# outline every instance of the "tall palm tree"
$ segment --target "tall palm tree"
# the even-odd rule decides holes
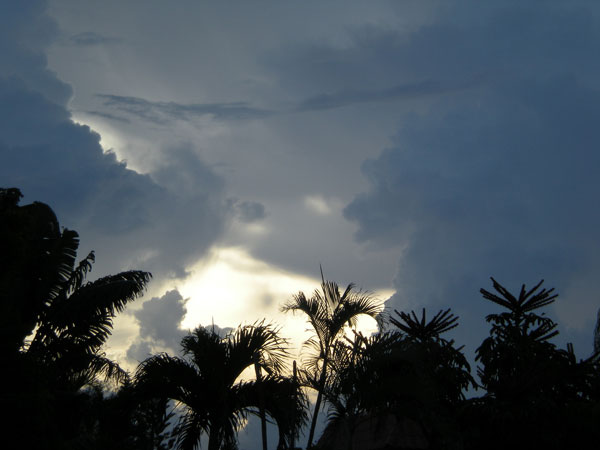
[[[182,340],[183,358],[161,354],[150,357],[139,366],[136,375],[136,381],[139,391],[148,395],[170,398],[184,407],[185,413],[178,426],[178,446],[182,449],[192,449],[198,447],[202,433],[208,435],[208,450],[236,447],[236,433],[249,413],[258,414],[259,403],[263,404],[267,413],[277,421],[281,433],[294,436],[303,423],[303,397],[296,387],[288,384],[280,375],[287,355],[286,342],[271,325],[260,322],[253,325],[239,327],[223,338],[212,330],[197,328]],[[256,381],[239,381],[239,377],[245,369],[256,363],[269,374],[261,380],[263,389],[259,389]],[[276,410],[286,401],[288,406],[285,411]],[[260,403],[261,392],[265,397]]]
[[[350,283],[342,293],[335,282],[325,280],[321,269],[321,290],[315,290],[312,297],[308,297],[301,291],[282,307],[282,311],[303,312],[316,334],[305,343],[315,350],[307,365],[307,370],[313,385],[317,391],[317,398],[309,432],[307,448],[311,448],[317,420],[327,380],[329,363],[332,358],[336,342],[344,335],[346,326],[355,327],[359,316],[363,315],[373,317],[381,326],[383,319],[382,314],[382,305],[369,294],[361,291],[355,291],[355,285]]]

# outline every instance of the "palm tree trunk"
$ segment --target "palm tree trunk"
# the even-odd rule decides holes
[[[294,394],[294,398],[296,401],[297,377],[297,364],[295,359],[293,362],[293,378]],[[295,449],[295,435],[291,436],[291,441],[290,446],[292,450]]]
[[[312,420],[306,449],[308,450],[312,447],[312,443],[316,426],[317,419],[322,399],[323,393],[325,387],[327,364],[327,359],[324,359],[323,364],[321,375],[319,380],[318,393]]]
[[[214,426],[211,426],[211,428],[209,432],[208,449],[209,450],[219,450],[220,444],[218,437],[218,433]]]
[[[264,395],[262,381],[261,370],[259,364],[259,358],[257,352],[254,355],[254,362],[256,378],[256,382],[258,387],[259,403],[259,410],[261,422],[262,448],[263,450],[267,450],[267,440],[266,419],[264,403]]]

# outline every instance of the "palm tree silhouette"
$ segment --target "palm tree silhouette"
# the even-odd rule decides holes
[[[457,440],[458,428],[453,419],[454,412],[464,399],[463,390],[476,383],[471,376],[468,362],[460,348],[455,348],[453,341],[443,338],[441,334],[456,327],[458,318],[447,310],[438,312],[429,322],[424,309],[420,318],[416,314],[395,311],[398,317],[389,320],[398,329],[377,333],[367,338],[357,331],[352,339],[348,337],[337,342],[330,364],[330,379],[324,393],[325,398],[332,406],[327,427],[319,448],[329,448],[335,445],[335,439],[344,437],[352,440],[357,436],[354,432],[363,422],[368,421],[373,424],[370,440],[375,443],[377,436],[392,435],[389,422],[405,424],[412,423],[415,438],[433,443],[434,448],[445,448],[442,443]],[[402,448],[401,440],[408,437],[397,435],[395,445]]]
[[[86,282],[86,277],[92,267],[95,257],[92,251],[76,266],[79,237],[76,231],[65,229],[61,230],[55,214],[47,205],[38,202],[21,207],[17,206],[22,193],[16,189],[2,189],[0,193],[3,250],[1,272],[2,312],[3,350],[9,352],[20,351],[48,368],[53,367],[58,377],[75,382],[77,388],[94,378],[99,372],[109,376],[120,376],[124,374],[116,364],[105,357],[100,350],[110,335],[113,317],[129,303],[142,294],[151,277],[150,273],[139,271],[128,271],[104,277],[92,282]]]
[[[474,399],[465,411],[466,430],[478,430],[478,437],[469,436],[474,441],[473,448],[481,448],[481,442],[486,441],[486,448],[506,448],[510,447],[529,448],[578,448],[584,446],[583,442],[596,442],[600,435],[595,424],[600,415],[597,409],[600,387],[599,366],[595,354],[585,360],[577,361],[572,344],[568,343],[566,349],[559,349],[551,340],[558,332],[556,323],[537,310],[554,302],[557,297],[553,289],[542,289],[543,280],[529,290],[523,284],[518,295],[513,294],[492,278],[495,293],[484,289],[480,291],[485,299],[503,307],[506,311],[488,315],[486,319],[491,325],[490,334],[476,351],[476,359],[483,365],[477,369],[482,384],[488,393],[480,399]]]
[[[0,349],[10,370],[2,373],[2,401],[17,411],[27,411],[34,432],[27,433],[27,439],[39,440],[30,444],[41,449],[40,444],[51,446],[50,440],[43,437],[44,433],[51,434],[55,440],[64,441],[66,435],[73,437],[83,421],[85,396],[79,389],[94,382],[99,374],[118,380],[124,380],[127,374],[101,351],[110,334],[113,319],[127,304],[142,294],[151,277],[148,272],[130,271],[104,277],[92,282],[85,282],[94,261],[93,251],[76,266],[79,238],[75,230],[61,229],[55,214],[49,206],[39,202],[19,207],[22,194],[18,189],[0,189],[0,335]]]
[[[57,377],[67,383],[72,383],[74,388],[78,388],[93,381],[99,374],[122,381],[126,378],[126,373],[114,362],[107,358],[101,349],[111,333],[113,317],[124,309],[127,304],[142,294],[151,277],[150,273],[139,271],[129,271],[103,277],[91,282],[84,282],[94,260],[94,253],[92,252],[74,268],[69,262],[61,264],[62,279],[53,286],[47,302],[39,313],[38,327],[25,352],[43,364],[55,367]],[[76,248],[78,243],[73,236],[72,244]]]
[[[308,362],[305,377],[318,393],[310,428],[307,447],[311,448],[318,415],[327,381],[329,363],[332,359],[336,342],[344,335],[346,324],[355,328],[358,316],[364,315],[372,317],[381,325],[383,320],[382,313],[382,306],[370,294],[354,290],[355,286],[351,282],[342,293],[335,282],[326,281],[321,270],[321,290],[315,290],[312,297],[309,298],[301,291],[282,307],[282,311],[303,312],[306,316],[316,335],[305,343],[315,350],[314,354]]]
[[[490,395],[500,399],[515,400],[523,400],[531,395],[550,395],[556,392],[556,386],[562,384],[565,380],[560,381],[553,378],[557,364],[568,363],[561,352],[556,351],[556,346],[549,341],[558,334],[557,324],[549,318],[534,311],[554,302],[558,296],[553,290],[540,289],[543,280],[529,290],[523,285],[518,296],[513,295],[492,277],[493,286],[498,294],[482,289],[480,291],[485,299],[504,307],[507,311],[497,314],[490,314],[485,319],[492,324],[489,337],[485,339],[476,351],[476,360],[482,363],[483,367],[478,370],[482,383]]]
[[[278,329],[260,322],[253,325],[241,326],[222,338],[213,330],[197,328],[182,340],[183,358],[161,354],[153,356],[141,363],[135,376],[138,389],[148,395],[170,398],[184,407],[185,413],[178,426],[178,446],[182,449],[191,449],[196,447],[202,434],[208,434],[208,449],[236,448],[236,433],[249,413],[258,414],[261,391],[264,395],[262,403],[266,411],[278,424],[281,441],[296,435],[303,423],[304,399],[297,387],[281,376],[287,354],[287,341],[278,335]],[[256,363],[268,374],[261,380],[262,390],[255,381],[238,381],[244,370]]]

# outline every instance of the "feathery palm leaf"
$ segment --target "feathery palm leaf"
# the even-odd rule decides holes
[[[226,448],[235,448],[237,431],[245,422],[247,414],[256,412],[259,404],[259,391],[263,393],[268,414],[277,421],[283,435],[289,434],[291,425],[285,421],[287,417],[284,412],[277,409],[277,405],[286,402],[286,407],[293,407],[288,414],[303,408],[303,395],[285,398],[284,378],[279,375],[284,366],[284,361],[287,355],[286,340],[279,337],[277,328],[263,322],[258,322],[252,325],[239,327],[222,338],[212,330],[198,327],[182,339],[183,358],[172,357],[164,354],[154,356],[141,363],[136,373],[136,384],[145,395],[155,395],[177,400],[185,409],[186,413],[178,428],[181,433],[179,448],[186,449],[196,448],[200,434],[209,434],[209,449]],[[240,374],[256,361],[269,373],[262,381],[260,391],[257,381],[239,381]],[[288,389],[289,396],[294,393]]]
[[[270,374],[279,374],[284,370],[285,362],[289,355],[287,350],[288,344],[287,340],[278,336],[279,329],[275,328],[270,324],[265,325],[263,320],[252,325],[239,328],[231,333],[227,339],[230,361],[241,363],[234,370],[238,375],[248,366],[247,361],[254,361],[254,354],[258,355],[258,365]]]
[[[372,317],[381,325],[383,318],[381,313],[382,307],[369,294],[354,290],[354,284],[349,284],[341,294],[338,285],[334,282],[325,280],[321,268],[321,289],[315,291],[312,297],[308,299],[302,291],[282,306],[282,311],[302,312],[306,315],[315,335],[305,342],[305,346],[311,347],[315,350],[306,362],[306,370],[303,375],[307,381],[313,381],[318,393],[308,438],[307,447],[311,447],[318,414],[328,378],[328,363],[333,357],[333,352],[336,342],[342,337],[346,326],[355,327],[358,316],[364,315]]]
[[[409,314],[395,310],[395,312],[399,317],[399,319],[391,318],[390,322],[408,335],[421,341],[427,341],[433,339],[438,339],[440,334],[450,330],[458,326],[458,317],[451,313],[449,309],[440,311],[427,323],[425,307],[423,308],[420,320],[413,311]]]
[[[530,290],[526,292],[526,287],[523,283],[518,299],[492,277],[493,287],[502,297],[498,296],[482,288],[480,291],[484,298],[507,308],[517,317],[522,316],[524,313],[552,304],[559,294],[552,295],[554,288],[549,290],[543,289],[536,293],[536,291],[540,288],[544,281],[542,280]]]
[[[126,304],[141,295],[151,276],[148,272],[132,271],[104,277],[90,283],[83,284],[79,278],[89,270],[90,255],[78,266],[79,274],[65,280],[62,285],[63,288],[46,309],[43,319],[28,349],[29,354],[48,361],[62,360],[67,364],[71,361],[88,361],[91,367],[95,367],[92,363],[96,354],[104,344],[110,335],[113,319],[117,313],[123,310]],[[73,288],[77,288],[69,296],[67,292]],[[120,373],[114,371],[108,373]]]

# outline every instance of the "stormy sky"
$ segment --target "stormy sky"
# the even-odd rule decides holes
[[[173,349],[185,328],[214,323],[224,328],[265,318],[279,322],[292,336],[302,332],[304,324],[280,315],[277,308],[297,290],[312,291],[318,284],[320,263],[328,278],[376,292],[390,309],[453,308],[462,323],[453,336],[471,354],[487,333],[484,316],[496,309],[482,300],[478,288],[491,286],[490,275],[514,291],[543,279],[561,295],[548,314],[560,322],[560,342],[574,342],[577,355],[585,358],[592,349],[592,330],[599,305],[600,234],[600,8],[596,2],[414,1],[199,2],[50,0],[0,3],[0,185],[20,187],[27,203],[38,199],[52,205],[62,225],[80,232],[82,253],[96,249],[95,276],[132,268],[152,271],[154,279],[145,300],[119,319],[112,342],[114,356],[134,362],[154,351]]]

